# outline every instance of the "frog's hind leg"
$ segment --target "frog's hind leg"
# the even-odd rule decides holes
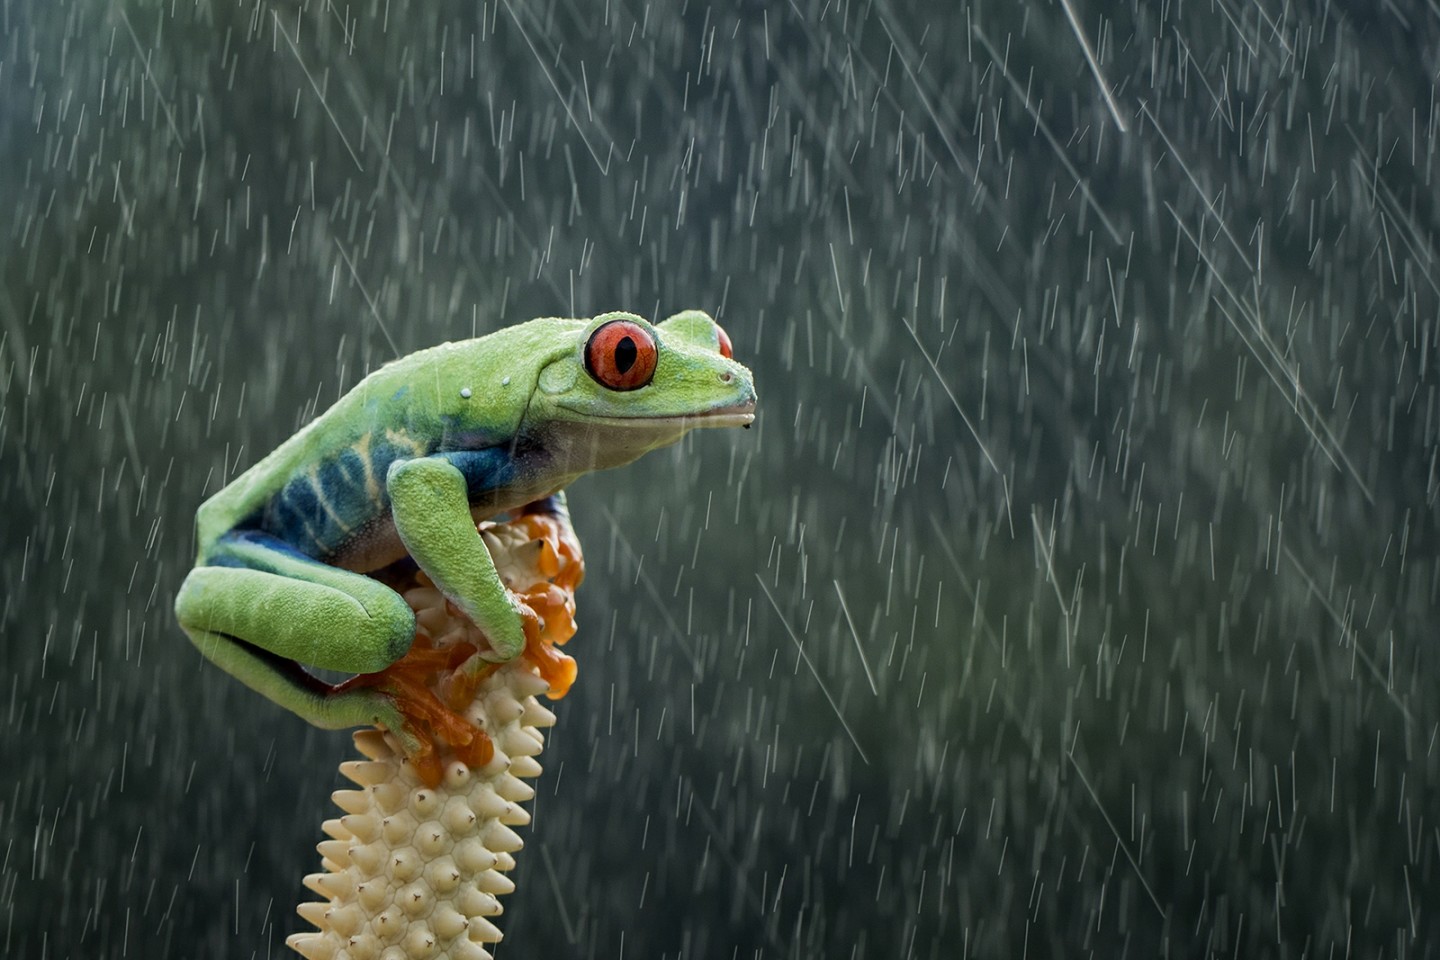
[[[338,691],[307,673],[299,664],[351,673],[379,671],[405,654],[414,639],[414,614],[398,594],[373,579],[315,561],[269,534],[247,531],[225,535],[209,554],[209,564],[191,570],[176,599],[176,618],[204,656],[257,692],[318,726],[335,729],[378,722],[398,733],[403,725],[392,698],[377,690],[363,687]]]

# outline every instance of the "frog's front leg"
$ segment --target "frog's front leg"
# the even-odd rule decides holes
[[[208,553],[207,564],[191,570],[177,596],[175,610],[183,629],[203,655],[252,689],[317,726],[334,729],[378,723],[400,733],[404,722],[393,698],[374,688],[339,692],[302,670],[301,664],[351,673],[367,673],[383,669],[405,654],[414,639],[415,616],[403,599],[379,581],[315,561],[274,536],[258,531],[236,531],[223,536]]]
[[[525,649],[526,632],[539,633],[537,617],[506,588],[472,518],[469,504],[467,474],[487,478],[495,469],[492,459],[500,454],[484,451],[473,453],[455,453],[395,462],[387,472],[387,486],[395,528],[410,555],[444,595],[485,634],[491,649],[479,651],[482,659],[496,663],[512,660]]]

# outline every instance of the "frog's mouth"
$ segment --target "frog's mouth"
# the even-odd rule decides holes
[[[754,420],[755,400],[748,398],[741,403],[718,406],[701,412],[671,415],[655,414],[624,416],[598,416],[565,410],[575,418],[558,417],[546,425],[542,449],[548,453],[551,463],[550,469],[557,477],[565,474],[568,478],[554,486],[562,486],[581,473],[623,465],[633,461],[647,452],[676,442],[690,430],[709,427],[747,427]]]
[[[674,428],[684,430],[700,427],[747,427],[754,421],[756,404],[754,400],[748,400],[742,403],[718,407],[699,413],[668,415],[609,416],[583,415],[583,422],[630,429],[659,428]]]
[[[751,400],[743,403],[713,409],[700,414],[671,417],[663,417],[645,418],[655,422],[670,422],[692,426],[715,427],[749,426],[755,419],[756,402]]]

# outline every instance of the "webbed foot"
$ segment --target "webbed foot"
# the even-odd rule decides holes
[[[388,698],[401,719],[400,728],[390,730],[397,738],[421,781],[431,788],[437,787],[442,779],[444,765],[440,758],[440,742],[448,745],[458,759],[472,767],[482,767],[491,761],[495,752],[490,737],[459,712],[473,697],[454,708],[447,706],[431,688],[471,656],[474,648],[464,644],[442,649],[429,646],[421,635],[406,655],[383,670],[354,677],[335,687],[335,693],[364,688],[375,690]]]
[[[433,788],[443,776],[442,745],[468,766],[481,767],[493,760],[494,748],[488,734],[465,718],[484,682],[509,661],[521,656],[550,686],[548,696],[556,700],[567,692],[576,677],[575,661],[558,650],[576,631],[573,589],[583,576],[583,561],[573,533],[563,519],[545,514],[529,514],[503,525],[482,524],[480,530],[492,555],[505,558],[497,572],[520,618],[524,641],[513,657],[500,657],[487,636],[419,570],[409,588],[399,588],[416,617],[416,639],[407,654],[379,672],[359,675],[334,688],[334,693],[363,689],[375,692],[393,706],[391,722],[381,722],[398,740],[421,780]]]

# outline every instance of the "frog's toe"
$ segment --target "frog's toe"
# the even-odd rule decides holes
[[[494,750],[486,734],[444,703],[430,687],[436,673],[445,670],[453,658],[451,652],[424,647],[415,650],[383,671],[354,677],[334,689],[347,696],[368,695],[374,698],[373,721],[393,735],[420,781],[433,789],[441,782],[447,751],[470,766],[487,764]]]

